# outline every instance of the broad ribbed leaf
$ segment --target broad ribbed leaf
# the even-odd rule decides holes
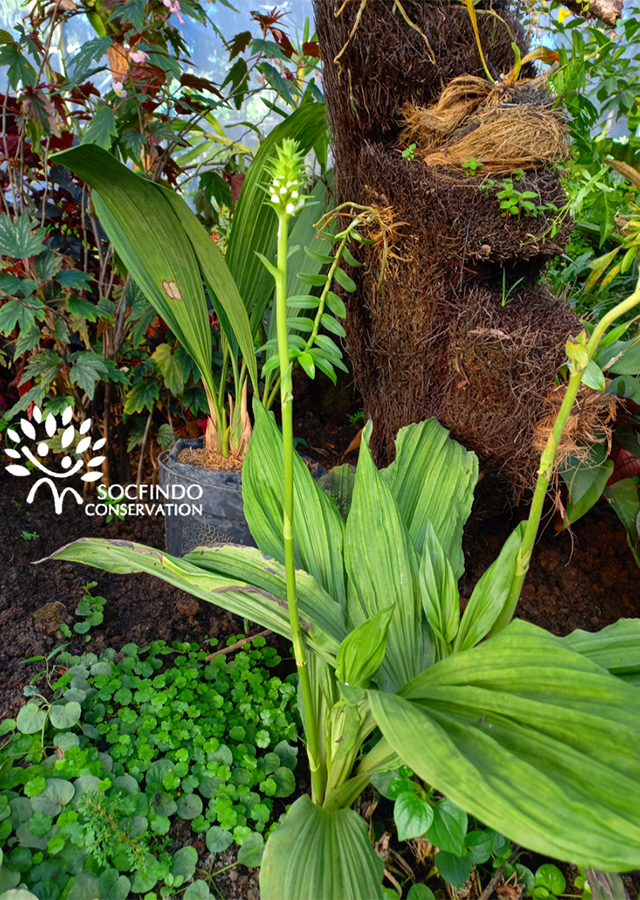
[[[471,649],[493,629],[498,632],[510,622],[514,610],[506,610],[506,602],[515,576],[516,558],[520,548],[525,526],[523,521],[512,533],[504,544],[498,557],[484,573],[476,584],[462,618],[454,647],[456,651]]]
[[[450,656],[413,680],[397,695],[369,691],[372,712],[388,743],[419,776],[480,820],[522,845],[543,854],[606,870],[622,871],[640,867],[640,692],[576,652],[560,645],[558,639],[520,621],[511,625],[494,638],[466,652]]]
[[[462,550],[462,532],[472,506],[474,489],[478,478],[478,462],[475,453],[466,450],[449,436],[449,432],[433,418],[401,429],[396,440],[396,460],[381,474],[395,499],[418,553],[422,552],[427,520],[431,523],[458,579],[464,571],[464,558]]]
[[[614,469],[614,462],[607,458],[607,451],[604,444],[594,444],[590,449],[589,458],[583,460],[569,457],[559,471],[569,491],[566,513],[566,519],[568,524],[575,522],[587,513],[601,497],[607,483]]]
[[[431,640],[424,619],[418,583],[418,557],[395,501],[373,461],[365,438],[361,447],[351,506],[347,521],[345,537],[345,560],[349,581],[348,616],[350,626],[355,627],[381,610],[396,606],[387,633],[387,653],[377,680],[386,690],[396,690],[425,668],[432,660]]]
[[[94,145],[82,145],[55,155],[56,162],[68,167],[94,189],[93,200],[98,216],[113,245],[137,284],[174,333],[184,348],[193,358],[210,393],[214,395],[216,391],[212,376],[212,348],[210,324],[200,271],[193,249],[162,189],[120,163],[109,153]]]
[[[348,809],[327,812],[304,795],[291,806],[282,824],[269,838],[265,850],[260,871],[260,889],[262,900],[375,900],[382,897],[383,864],[372,848],[365,823],[354,810]]]
[[[625,619],[608,626],[598,632],[594,633],[578,630],[561,639],[564,644],[615,675],[628,678],[640,676],[640,619]]]
[[[640,513],[640,498],[638,492],[638,487],[633,477],[626,477],[604,488],[603,495],[616,513],[627,531],[628,541],[632,547],[636,547],[639,539],[638,520]]]
[[[193,595],[260,624],[291,640],[291,635],[283,567],[253,548],[228,545],[215,564],[221,569],[226,568],[229,574],[222,575],[195,564],[198,554],[212,566],[211,554],[206,551],[195,550],[187,558],[174,558],[158,550],[130,542],[86,538],[67,545],[54,553],[49,559],[73,561],[120,574],[146,571]],[[311,648],[321,656],[333,663],[339,644],[346,634],[335,602],[325,595],[306,572],[298,572],[296,578],[301,623]],[[254,576],[257,584],[249,581]],[[331,630],[325,633],[323,625]]]
[[[348,686],[366,688],[377,673],[386,653],[386,633],[394,611],[392,607],[380,611],[350,632],[340,646],[336,660],[336,678]]]
[[[261,253],[269,260],[274,256],[278,220],[264,190],[270,180],[269,167],[278,147],[286,137],[297,140],[302,151],[306,155],[326,130],[325,111],[324,104],[310,102],[303,104],[274,129],[263,141],[255,158],[248,170],[233,217],[226,257],[227,264],[242,297],[254,328],[261,319],[273,288],[273,281],[256,254]]]
[[[254,340],[243,300],[227,266],[225,258],[202,225],[181,196],[170,190],[163,188],[163,193],[184,230],[192,246],[208,288],[221,325],[227,320],[227,326],[224,330],[230,342],[237,341],[254,388],[257,392],[258,382]]]
[[[346,594],[343,555],[344,522],[330,497],[315,482],[302,458],[294,453],[294,531],[296,567],[310,573],[322,588],[345,608]],[[261,551],[284,563],[283,516],[284,484],[283,443],[272,413],[267,413],[257,399],[254,403],[255,424],[249,450],[243,465],[243,497],[245,514],[253,537]]]

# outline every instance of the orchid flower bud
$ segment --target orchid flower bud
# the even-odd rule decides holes
[[[304,165],[304,156],[298,149],[298,143],[292,139],[284,139],[277,149],[277,157],[272,161],[270,171],[273,178],[267,190],[270,202],[279,216],[293,216],[303,208],[307,196],[302,193],[306,181]]]

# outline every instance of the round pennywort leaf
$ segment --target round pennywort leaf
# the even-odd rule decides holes
[[[80,704],[74,701],[70,701],[65,704],[56,704],[51,707],[49,714],[51,722],[56,729],[62,730],[72,728],[80,719],[82,710]]]
[[[47,713],[43,710],[34,702],[29,702],[20,709],[16,720],[16,724],[19,731],[24,734],[33,734],[41,730],[45,722]]]
[[[213,826],[208,831],[205,838],[208,850],[212,853],[218,853],[222,852],[229,847],[233,840],[232,834],[228,831],[223,829],[218,826]]]

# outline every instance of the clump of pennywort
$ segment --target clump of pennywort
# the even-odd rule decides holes
[[[0,749],[0,894],[19,886],[41,900],[86,896],[126,898],[130,892],[170,897],[179,887],[187,900],[209,898],[207,876],[197,879],[198,852],[188,844],[175,852],[171,824],[183,819],[214,854],[238,844],[238,861],[252,868],[260,863],[265,837],[272,831],[285,808],[281,801],[294,792],[299,723],[295,711],[295,684],[270,672],[281,660],[260,635],[234,655],[210,654],[196,644],[155,642],[145,649],[129,643],[120,651],[74,656],[56,649],[45,661],[44,671],[24,691],[29,699],[16,718],[5,720],[0,726],[4,746]]]

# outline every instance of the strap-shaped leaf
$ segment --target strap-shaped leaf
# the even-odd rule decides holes
[[[345,608],[346,594],[343,554],[344,523],[333,501],[315,482],[302,458],[294,453],[294,530],[296,567],[310,573],[322,588]],[[255,425],[249,450],[243,465],[243,497],[245,514],[253,537],[261,551],[284,563],[284,544],[282,531],[284,488],[283,447],[281,436],[272,413],[267,413],[257,399],[254,403]]]
[[[278,222],[264,190],[270,179],[269,167],[278,147],[285,138],[297,140],[304,155],[308,153],[326,130],[325,104],[310,102],[303,104],[274,129],[263,141],[247,173],[233,217],[226,257],[227,264],[246,306],[253,328],[261,320],[269,298],[273,290],[273,282],[255,253],[262,253],[268,260],[274,256]]]
[[[430,636],[424,619],[418,584],[418,557],[395,500],[374,463],[365,438],[361,447],[351,506],[347,521],[345,539],[345,560],[349,581],[349,623],[353,628],[383,609],[396,605],[387,634],[387,653],[379,673],[378,682],[388,690],[396,690],[429,665],[433,658]]]
[[[369,691],[372,712],[388,743],[413,770],[464,809],[513,840],[540,853],[605,870],[624,871],[640,866],[640,692],[584,657],[562,646],[555,637],[521,622],[508,627],[496,637],[468,651],[448,657],[406,685],[398,696]]]
[[[48,558],[77,562],[120,574],[142,572],[152,574],[193,595],[260,624],[291,640],[291,635],[283,567],[264,556],[253,547],[226,546],[226,560],[229,574],[225,576],[193,564],[199,550],[189,554],[189,559],[172,557],[158,550],[130,542],[85,538],[62,547]],[[332,664],[344,634],[335,611],[336,604],[324,595],[310,576],[300,571],[297,575],[298,600],[301,624],[311,648]],[[336,633],[323,632],[321,622]],[[235,556],[235,574],[230,560]],[[249,580],[253,575],[256,579],[256,585]]]
[[[464,571],[464,558],[462,550],[462,534],[464,525],[471,511],[474,490],[478,479],[478,462],[475,453],[466,450],[449,436],[449,432],[433,418],[401,429],[396,440],[396,460],[381,473],[398,506],[418,553],[422,552],[426,523],[430,521],[458,579]]]
[[[92,143],[73,148],[56,155],[56,162],[68,167],[94,189],[93,202],[101,222],[120,257],[138,285],[175,334],[186,351],[192,356],[211,395],[216,393],[212,375],[212,348],[210,324],[200,271],[192,246],[165,195],[160,188],[117,161],[112,155]]]
[[[262,900],[373,900],[382,897],[383,864],[372,848],[365,823],[354,810],[344,809],[328,812],[313,803],[305,794],[292,804],[283,822],[269,838],[263,857],[260,872],[260,889]]]
[[[483,574],[476,585],[463,615],[454,646],[454,650],[469,650],[493,630],[497,632],[508,624],[513,614],[513,609],[506,609],[506,603],[515,576],[516,560],[524,532],[525,523],[521,523],[512,533],[503,546],[498,557]]]
[[[640,619],[624,619],[608,626],[596,633],[576,630],[561,640],[564,644],[615,675],[625,678],[637,678],[640,674]]]
[[[163,193],[184,230],[193,248],[219,318],[222,324],[226,315],[228,325],[224,330],[230,342],[237,341],[254,388],[257,392],[258,382],[254,340],[245,306],[234,280],[227,266],[225,258],[185,201],[182,197],[170,190],[162,188]]]

